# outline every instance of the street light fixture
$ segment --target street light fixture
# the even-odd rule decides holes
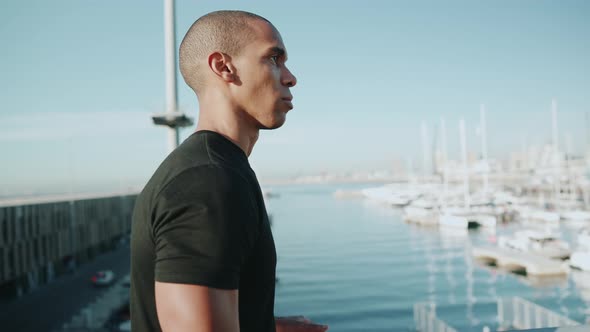
[[[193,119],[178,110],[177,104],[176,63],[175,21],[175,9],[174,0],[164,0],[164,14],[165,58],[166,80],[166,112],[152,115],[152,119],[155,125],[168,126],[168,142],[169,152],[171,152],[179,145],[179,128],[193,125]]]

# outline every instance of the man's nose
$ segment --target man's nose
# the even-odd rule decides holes
[[[285,71],[282,78],[282,84],[289,87],[292,87],[296,85],[297,81],[296,77],[293,75],[289,69],[285,68]]]

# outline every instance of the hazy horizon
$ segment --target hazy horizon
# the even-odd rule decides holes
[[[299,80],[293,91],[295,108],[282,129],[262,132],[250,160],[261,180],[324,172],[387,169],[394,161],[411,159],[418,165],[422,159],[420,125],[425,122],[431,142],[441,118],[446,121],[449,156],[457,160],[459,148],[458,122],[462,117],[466,120],[468,146],[471,153],[479,153],[478,129],[480,104],[486,106],[489,156],[502,159],[526,145],[541,145],[551,140],[551,100],[557,100],[560,148],[565,151],[565,134],[571,135],[574,154],[582,154],[588,147],[588,114],[590,110],[590,39],[586,38],[590,27],[590,1],[498,1],[491,3],[418,1],[413,3],[378,1],[363,5],[350,1],[279,3],[268,2],[244,3],[225,1],[211,3],[176,0],[178,41],[196,18],[217,9],[243,9],[265,16],[280,30],[289,54],[288,65]],[[75,192],[84,187],[110,186],[114,189],[144,184],[167,153],[165,129],[153,126],[149,115],[165,111],[164,69],[163,2],[107,1],[87,3],[72,1],[53,3],[35,0],[4,3],[0,12],[0,38],[5,42],[0,63],[0,105],[1,195],[67,188]],[[198,115],[198,102],[178,75],[179,108],[194,117]],[[181,130],[181,140],[193,133],[194,127]]]

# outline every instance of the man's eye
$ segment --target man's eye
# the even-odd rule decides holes
[[[274,64],[277,64],[278,62],[279,56],[278,56],[274,55],[276,56],[271,56],[270,58]]]

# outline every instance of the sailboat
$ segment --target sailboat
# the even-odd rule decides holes
[[[482,227],[495,228],[497,220],[490,207],[488,215],[479,211],[475,211],[472,206],[469,184],[469,171],[467,165],[467,152],[465,132],[465,123],[462,118],[460,121],[460,137],[462,161],[464,207],[448,207],[444,203],[439,219],[439,226],[444,227],[462,228],[464,229]],[[482,118],[482,127],[485,127],[485,111],[482,104],[481,114]],[[484,179],[484,193],[488,192],[487,175]],[[444,121],[440,124],[443,128],[443,143],[446,144],[445,132],[444,127]],[[481,206],[485,206],[491,202],[491,199],[489,199]],[[482,141],[483,150],[485,151],[485,137]],[[443,200],[446,203],[446,191]],[[486,134],[484,129],[482,134]],[[446,146],[443,150],[446,151]]]
[[[590,271],[590,226],[589,228],[585,228],[580,231],[577,238],[577,250],[571,255],[570,260],[570,266],[584,271]]]

